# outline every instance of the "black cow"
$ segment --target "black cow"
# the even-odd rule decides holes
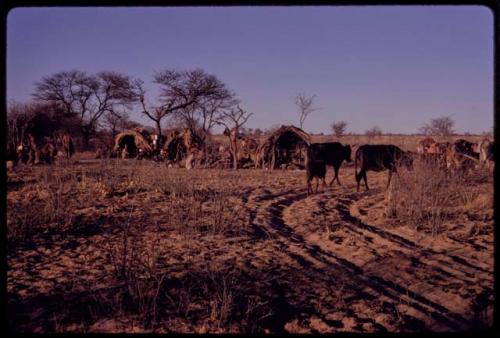
[[[312,189],[311,184],[312,179],[316,177],[316,184],[315,193],[319,192],[318,191],[319,179],[323,180],[322,181],[322,187],[324,191],[325,185],[326,165],[325,161],[321,160],[313,160],[308,157],[306,164],[307,186],[307,192],[308,194],[312,193]]]
[[[311,144],[308,148],[308,159],[310,158],[314,161],[323,161],[327,165],[333,167],[334,171],[334,178],[330,181],[329,186],[331,186],[336,179],[339,185],[341,185],[338,176],[339,169],[343,161],[352,162],[351,155],[351,149],[350,145],[343,145],[338,142],[329,142],[327,143],[317,143]]]
[[[369,190],[366,173],[368,170],[377,171],[389,170],[387,188],[389,187],[392,175],[393,172],[397,173],[397,167],[403,165],[411,169],[413,168],[413,157],[410,152],[406,152],[394,145],[362,145],[357,150],[355,156],[355,176],[357,183],[357,191],[359,191],[361,178],[364,178],[366,190]],[[358,163],[360,167],[359,174],[357,171]]]

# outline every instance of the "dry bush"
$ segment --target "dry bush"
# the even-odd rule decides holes
[[[190,327],[189,329],[201,332],[252,332],[260,330],[261,321],[272,313],[261,295],[247,293],[245,286],[251,282],[235,268],[227,267],[223,269],[210,265],[199,266],[194,262],[190,264],[191,268],[175,276],[163,262],[170,253],[161,246],[158,235],[149,236],[144,234],[138,226],[126,222],[121,228],[121,234],[108,243],[107,252],[112,265],[115,285],[119,286],[113,297],[96,295],[93,307],[101,309],[95,319],[102,319],[103,315],[110,318],[133,317],[145,330],[153,330],[169,327],[173,330],[179,329],[179,320]],[[170,321],[177,321],[176,328],[171,327]],[[157,227],[157,235],[162,230]]]
[[[221,174],[215,174],[213,178],[204,171],[202,176],[198,170],[187,171],[183,170],[167,169],[163,166],[145,163],[133,167],[129,173],[127,188],[132,192],[146,191],[160,193],[169,205],[163,211],[162,218],[168,227],[188,236],[197,233],[224,235],[236,234],[246,231],[246,219],[244,208],[240,205],[241,196],[226,179],[220,180]]]
[[[165,296],[161,291],[167,274],[161,262],[161,255],[167,254],[161,250],[158,234],[158,227],[152,238],[146,236],[138,225],[127,222],[123,224],[116,224],[120,229],[121,234],[107,243],[106,251],[113,268],[113,275],[120,288],[113,298],[102,298],[97,300],[101,308],[108,308],[108,312],[113,318],[130,314],[138,316],[145,327],[154,327],[157,321],[160,302],[165,302]]]
[[[100,168],[75,170],[69,167],[62,167],[55,169],[51,167],[41,167],[35,176],[35,183],[21,191],[17,199],[7,198],[7,241],[10,248],[15,248],[20,244],[24,244],[30,241],[35,234],[45,234],[64,233],[79,225],[79,214],[77,210],[95,205],[101,199],[106,197],[114,189],[113,185],[118,184],[111,171]]]
[[[452,173],[439,169],[437,165],[420,160],[414,162],[414,169],[410,171],[400,171],[400,175],[395,175],[386,197],[387,204],[386,215],[391,218],[396,218],[403,223],[411,224],[417,229],[426,231],[436,234],[442,231],[444,222],[455,218],[461,213],[472,210],[485,205],[484,203],[492,205],[493,191],[493,184],[490,189],[481,189],[477,186],[492,181],[487,171],[477,170],[467,173]]]

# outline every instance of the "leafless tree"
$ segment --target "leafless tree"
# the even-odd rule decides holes
[[[494,127],[492,127],[488,130],[486,130],[481,133],[481,135],[485,137],[489,137],[492,138],[494,133]]]
[[[13,101],[9,103],[7,111],[7,141],[12,144],[17,145],[26,141],[28,133],[32,133],[39,142],[45,137],[49,137],[57,140],[64,129],[74,134],[79,125],[78,121],[71,116],[67,115],[60,105],[55,103],[33,102],[22,103]]]
[[[130,122],[130,116],[128,112],[124,111],[109,111],[104,114],[104,125],[110,130],[112,138],[114,138],[120,132],[127,128],[127,122]]]
[[[195,128],[197,120],[196,115],[198,110],[205,106],[207,102],[218,102],[232,96],[232,94],[220,80],[216,76],[205,73],[201,68],[189,71],[166,70],[156,74],[154,78],[154,83],[158,85],[160,89],[160,93],[156,104],[147,106],[145,100],[145,91],[141,82],[137,83],[139,99],[143,109],[143,113],[155,123],[157,133],[161,136],[161,122],[165,117],[175,114],[181,119],[183,118],[189,123],[189,127]]]
[[[345,121],[339,121],[331,124],[331,128],[335,135],[339,138],[341,137],[345,134],[347,126],[347,122]]]
[[[296,104],[299,109],[300,118],[299,120],[301,130],[305,121],[309,114],[318,109],[314,108],[313,107],[314,99],[316,95],[309,96],[304,93],[303,93],[296,95],[294,98],[294,103]]]
[[[230,151],[232,156],[233,162],[233,169],[238,169],[238,142],[237,142],[240,129],[248,120],[248,119],[254,114],[244,110],[238,105],[235,110],[233,108],[226,110],[222,111],[221,117],[216,123],[223,126],[226,128],[225,135],[228,136],[230,145]]]
[[[16,146],[24,141],[32,122],[34,115],[34,111],[29,104],[13,101],[9,103],[7,113],[7,142],[8,142]]]
[[[380,136],[382,135],[382,131],[380,127],[379,126],[375,126],[370,129],[365,131],[365,135],[372,137],[375,136]]]
[[[34,98],[39,101],[56,103],[63,107],[67,114],[75,116],[79,118],[83,137],[84,145],[88,145],[89,140],[96,130],[99,121],[106,112],[112,112],[116,110],[117,106],[131,104],[136,98],[131,79],[127,76],[116,72],[101,72],[94,75],[90,75],[85,72],[75,70],[70,71],[60,72],[47,77],[43,77],[41,81],[35,83],[35,90],[33,94]]]
[[[427,135],[431,135],[448,136],[453,135],[454,131],[453,127],[455,122],[453,120],[450,115],[449,116],[441,117],[432,119],[427,123],[422,126],[419,130],[422,134]]]

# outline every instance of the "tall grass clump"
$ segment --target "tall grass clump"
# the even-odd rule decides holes
[[[407,224],[411,224],[418,230],[430,232],[434,235],[440,233],[443,229],[443,223],[457,216],[457,214],[477,205],[479,202],[483,202],[488,193],[475,188],[480,181],[486,179],[474,171],[466,173],[462,172],[450,172],[439,168],[437,163],[416,159],[412,171],[401,170],[399,175],[394,175],[394,180],[388,190],[386,197],[386,213],[387,217],[399,220]]]
[[[98,201],[106,196],[114,189],[113,185],[118,184],[112,171],[101,168],[75,170],[69,167],[63,167],[55,169],[51,167],[42,167],[36,172],[34,183],[24,188],[18,194],[17,198],[7,198],[7,240],[10,249],[31,240],[35,234],[52,234],[57,233],[62,234],[70,230],[73,226],[78,226],[77,221],[80,209],[92,206]]]

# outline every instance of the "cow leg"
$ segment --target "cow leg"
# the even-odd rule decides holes
[[[338,175],[339,168],[334,166],[334,177],[329,184],[329,186],[333,186],[332,185],[335,180],[337,180],[339,187],[341,184],[339,180]]]
[[[325,192],[326,185],[325,178],[324,176],[322,179],[322,191]]]
[[[315,194],[319,193],[318,192],[319,183],[319,179],[317,176],[315,180],[316,181]]]
[[[331,187],[333,183],[334,182],[336,177],[334,176],[328,185]]]
[[[362,172],[361,171],[358,173],[355,172],[355,177],[357,184],[357,191],[358,193],[360,188],[361,174]]]
[[[365,169],[363,172],[363,176],[365,184],[366,190],[370,190],[369,189],[367,182],[367,174]]]
[[[335,170],[335,175],[338,185],[341,186],[341,183],[338,176],[339,168],[340,167],[336,167]]]

